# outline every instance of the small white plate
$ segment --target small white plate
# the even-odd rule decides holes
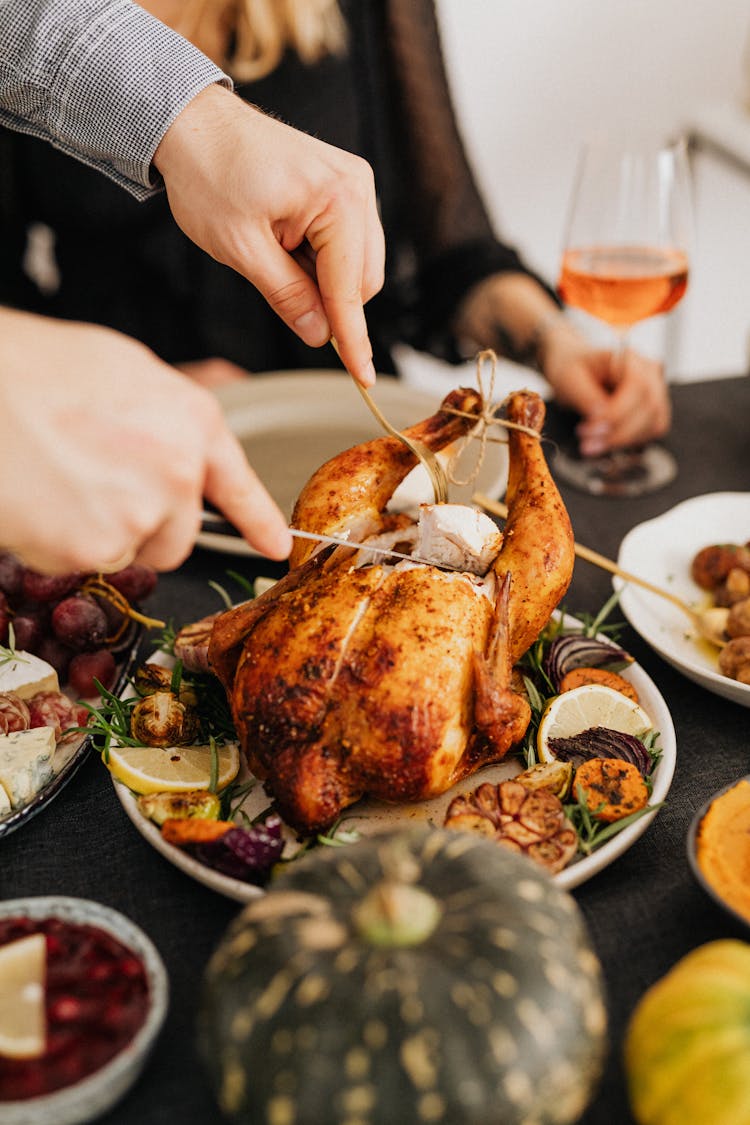
[[[706,608],[709,595],[691,579],[691,564],[696,553],[704,547],[715,543],[744,542],[750,537],[750,493],[724,492],[703,495],[684,501],[660,516],[636,526],[623,538],[618,557],[620,567],[673,593],[696,608]],[[750,706],[750,686],[724,676],[718,671],[717,650],[699,638],[687,616],[665,599],[615,577],[612,582],[622,593],[620,605],[631,625],[664,659],[690,679],[716,694],[745,706]]]
[[[332,456],[352,446],[383,435],[348,375],[339,371],[271,372],[228,384],[216,392],[230,427],[239,439],[252,466],[289,520],[300,490],[314,472]],[[391,423],[401,430],[435,413],[443,397],[438,389],[432,394],[405,386],[397,380],[381,376],[372,395]],[[477,479],[466,486],[452,486],[450,499],[467,504],[476,489],[496,498],[504,494],[507,478],[507,447],[495,441],[487,443]],[[426,470],[418,465],[397,489],[389,507],[393,510],[407,510],[433,498]],[[251,555],[255,553],[241,537],[209,530],[206,526],[196,540],[201,547],[241,555]],[[468,477],[479,455],[479,442],[468,442],[453,471],[458,480]]]
[[[486,767],[439,797],[419,802],[390,805],[384,802],[365,799],[345,810],[342,819],[344,828],[367,834],[405,827],[416,822],[428,822],[442,828],[448,806],[457,794],[485,782],[496,784],[517,774],[523,768],[517,758]],[[263,894],[262,888],[219,873],[164,840],[158,827],[141,813],[135,795],[121,783],[114,781],[115,791],[126,813],[142,836],[169,861],[199,882],[236,901],[246,902]],[[670,787],[676,763],[676,736],[670,712],[659,690],[648,675],[636,662],[620,673],[633,683],[643,708],[650,717],[659,737],[662,757],[653,775],[653,788],[650,804],[656,806],[665,800]],[[565,889],[571,889],[591,878],[629,849],[646,830],[659,810],[653,809],[615,835],[592,854],[575,860],[565,869],[554,876],[556,882]],[[258,782],[242,803],[241,808],[251,820],[257,817],[271,804],[262,784]],[[169,664],[168,658],[161,651],[150,658],[155,663]],[[580,628],[580,622],[566,615],[565,622],[569,628]],[[253,776],[243,767],[238,780],[247,781]]]

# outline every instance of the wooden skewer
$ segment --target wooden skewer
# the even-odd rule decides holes
[[[608,558],[578,543],[574,543],[574,551],[577,556],[619,577],[669,601],[690,617],[703,636],[720,647],[724,643],[717,634],[716,627],[709,625],[703,614],[689,605],[676,595],[644,579],[625,570]],[[502,502],[493,500],[479,491],[472,495],[472,501],[491,513],[507,519],[508,507]]]

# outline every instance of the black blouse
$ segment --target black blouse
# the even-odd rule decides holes
[[[458,357],[449,326],[457,305],[472,285],[492,273],[509,270],[530,273],[513,249],[497,241],[468,164],[451,105],[432,0],[352,0],[342,5],[350,31],[347,55],[307,66],[290,53],[269,77],[237,88],[242,97],[315,136],[361,155],[373,165],[387,248],[386,285],[366,309],[377,369],[392,372],[391,346],[401,340],[454,361]],[[106,324],[142,340],[169,363],[221,356],[255,372],[338,364],[330,348],[309,349],[272,313],[261,296],[240,276],[196,248],[172,221],[164,192],[139,203],[106,178],[31,137],[0,130],[0,303],[63,317]],[[53,230],[60,285],[55,293],[42,293],[22,270],[27,231],[32,223],[44,223]]]

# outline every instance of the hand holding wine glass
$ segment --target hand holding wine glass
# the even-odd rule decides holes
[[[558,287],[565,304],[579,308],[610,326],[618,336],[607,381],[614,394],[633,355],[627,351],[628,334],[632,326],[652,316],[669,312],[683,296],[687,286],[691,219],[687,161],[683,145],[627,148],[610,145],[587,146],[581,159],[572,197]],[[597,457],[582,457],[571,451],[559,450],[554,465],[561,478],[589,492],[605,495],[636,495],[662,486],[674,477],[677,468],[670,454],[658,444],[614,450]]]

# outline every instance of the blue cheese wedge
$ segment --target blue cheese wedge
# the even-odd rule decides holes
[[[56,744],[54,728],[46,726],[0,735],[0,784],[6,792],[12,807],[17,808],[27,803],[53,777],[53,760]]]
[[[0,664],[0,692],[14,692],[26,701],[39,692],[60,690],[57,673],[51,665],[34,654],[19,650]]]

